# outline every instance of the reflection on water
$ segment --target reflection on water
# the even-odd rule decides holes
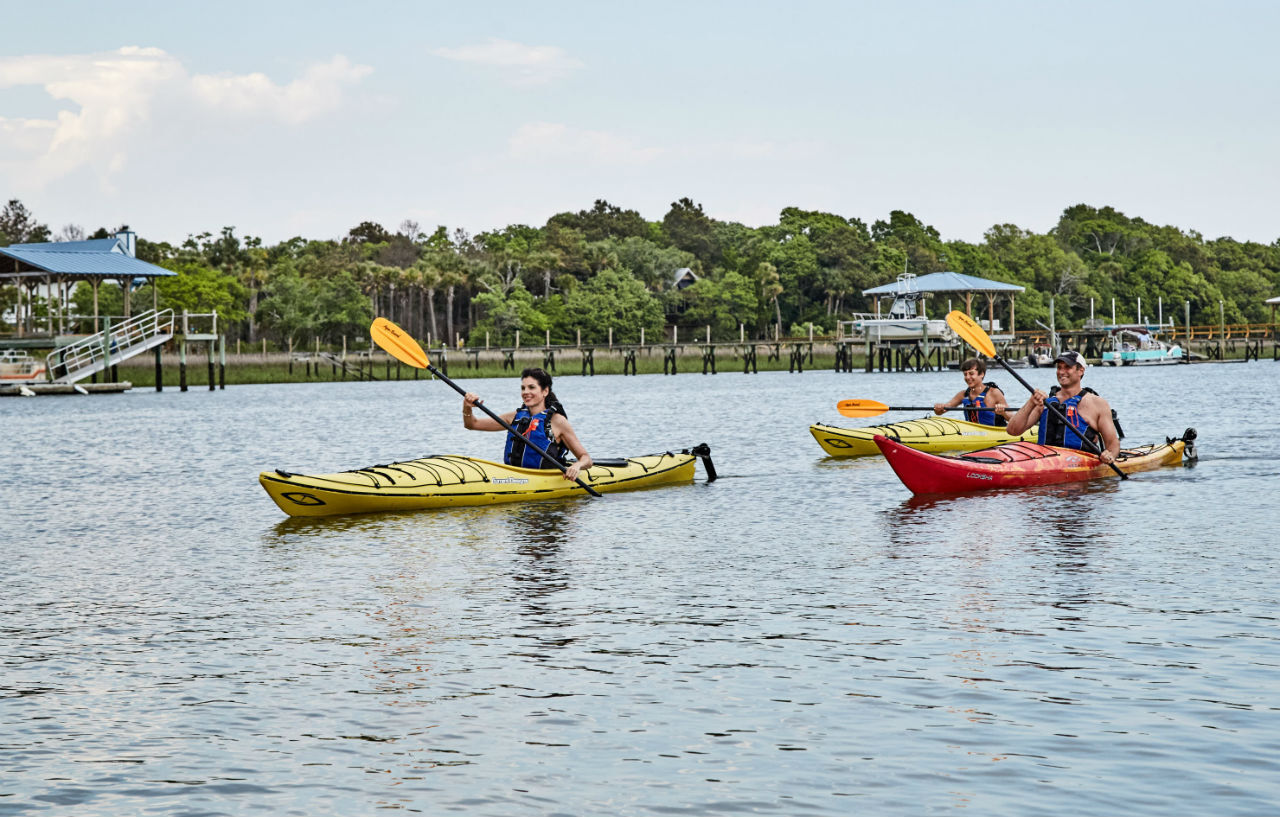
[[[97,400],[0,403],[0,423],[28,449],[0,467],[5,581],[0,600],[0,814],[364,814],[388,808],[436,814],[902,814],[961,809],[1000,817],[1028,812],[1268,814],[1280,800],[1280,711],[1272,703],[1280,646],[1275,627],[1274,475],[1280,440],[1243,431],[1266,427],[1280,388],[1268,367],[1195,367],[1200,389],[1186,391],[1185,372],[1092,372],[1138,442],[1161,437],[1228,393],[1247,415],[1203,438],[1199,466],[1030,490],[912,499],[882,459],[825,460],[802,422],[850,391],[848,373],[557,379],[583,438],[623,454],[711,441],[722,481],[567,502],[284,520],[252,478],[262,467],[390,461],[419,450],[477,452],[477,437],[456,428],[457,398],[412,382],[230,389],[211,397],[170,393]],[[858,375],[859,391],[900,405],[954,391],[954,374]],[[725,423],[725,408],[740,405],[748,387],[772,445]],[[316,427],[345,429],[337,437],[279,423],[280,406],[302,402]],[[393,415],[425,419],[403,430],[367,422],[371,394]],[[1179,393],[1176,407],[1123,388],[1139,380],[1157,393]],[[669,431],[671,406],[682,407],[680,428]]]

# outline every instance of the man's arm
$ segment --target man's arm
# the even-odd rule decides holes
[[[1025,401],[1018,411],[1009,418],[1006,429],[1007,433],[1015,436],[1020,435],[1033,426],[1038,422],[1047,395],[1042,390],[1036,389],[1029,399]]]
[[[1094,429],[1098,431],[1101,436],[1104,454],[1101,458],[1103,462],[1114,462],[1120,450],[1120,442],[1111,413],[1111,409],[1107,400],[1089,393],[1086,419]]]

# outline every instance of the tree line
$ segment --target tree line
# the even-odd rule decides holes
[[[753,337],[833,331],[837,320],[875,309],[861,290],[894,281],[903,270],[919,275],[948,270],[1026,287],[1016,300],[1019,325],[1049,321],[1050,298],[1058,328],[1078,327],[1088,318],[1091,298],[1099,316],[1109,317],[1112,298],[1119,321],[1139,321],[1136,304],[1153,305],[1162,297],[1171,317],[1189,301],[1193,323],[1217,323],[1221,306],[1227,323],[1268,321],[1266,299],[1280,291],[1280,239],[1270,244],[1205,237],[1194,231],[1152,224],[1105,206],[1073,205],[1045,235],[1007,224],[990,227],[980,243],[944,241],[937,230],[902,210],[875,221],[791,207],[782,210],[776,224],[756,227],[715,219],[689,198],[682,198],[657,222],[599,199],[590,209],[555,214],[542,226],[515,225],[474,235],[440,225],[430,232],[406,219],[395,232],[364,220],[339,240],[292,239],[270,246],[231,227],[191,235],[178,246],[137,238],[137,257],[179,274],[156,282],[160,307],[204,313],[216,308],[232,338],[286,344],[364,335],[373,316],[384,315],[420,338],[474,345],[513,343],[517,330],[536,344],[549,332],[552,343],[594,342],[638,342],[642,330],[654,340],[674,325],[700,337],[709,325],[714,339],[737,340],[740,325]],[[107,237],[117,230],[64,227],[56,237],[15,198],[0,213],[0,245]],[[121,315],[124,295],[118,286],[104,285],[99,294],[101,313]],[[66,306],[77,315],[92,314],[92,293],[81,283]],[[9,312],[17,298],[16,287],[0,287],[0,317]],[[130,295],[136,302],[152,303],[148,284]],[[674,286],[683,269],[692,286]],[[37,299],[37,312],[56,306]]]

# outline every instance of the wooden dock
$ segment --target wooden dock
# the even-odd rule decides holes
[[[129,381],[108,383],[80,383],[76,384],[41,382],[22,384],[10,384],[0,385],[0,396],[30,396],[76,394],[115,394],[130,390],[133,386]],[[24,390],[31,393],[24,395]]]

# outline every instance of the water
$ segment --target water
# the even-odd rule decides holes
[[[445,385],[428,381],[233,387],[226,391],[0,400],[0,565],[0,814],[366,814],[378,809],[465,815],[880,814],[1266,814],[1280,809],[1280,704],[1275,491],[1280,365],[1261,363],[1090,371],[1084,380],[1112,401],[1133,444],[1199,429],[1200,463],[1085,485],[914,501],[882,460],[828,461],[806,430],[812,421],[856,426],[833,409],[842,397],[911,405],[946,398],[962,386],[959,374],[772,373],[557,379],[557,388],[582,438],[596,456],[621,456],[710,442],[720,481],[546,504],[288,521],[255,483],[259,469],[335,470],[431,453],[495,454],[502,438],[461,429],[459,398]],[[517,406],[517,383],[513,379],[466,382],[499,409]],[[991,373],[1013,399],[1023,392],[1007,373]],[[1052,382],[1048,370],[1022,372],[1040,386]]]

